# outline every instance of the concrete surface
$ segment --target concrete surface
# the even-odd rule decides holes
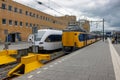
[[[111,53],[110,51],[109,44],[106,40],[105,42],[100,41],[98,42],[93,44],[79,50],[63,57],[56,60],[50,63],[49,63],[43,67],[38,69],[34,71],[14,79],[12,80],[116,80],[115,75],[115,74],[111,57]]]
[[[14,50],[19,49],[23,49],[27,48],[32,45],[32,43],[24,42],[18,42],[16,43],[11,43],[11,45],[9,45],[9,49],[13,49]],[[4,44],[0,44],[0,50],[3,50],[4,46]]]

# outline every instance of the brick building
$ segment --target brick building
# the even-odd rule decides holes
[[[82,19],[78,21],[77,20],[77,24],[85,30],[85,31],[90,32],[90,24],[88,20]]]
[[[13,1],[11,0],[0,0],[0,41],[2,42],[6,42],[4,41],[8,40],[12,42],[19,41],[26,41],[28,37],[28,35],[32,33],[32,27],[38,27],[38,29],[47,28],[51,28],[58,29],[62,30],[62,29],[66,28],[66,27],[68,23],[68,22],[69,21],[65,22],[66,21],[59,18],[42,12],[37,10],[21,4]],[[6,37],[5,32],[6,34],[8,30],[8,34],[9,34],[6,39]]]

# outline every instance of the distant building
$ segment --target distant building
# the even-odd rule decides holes
[[[78,21],[77,24],[85,30],[85,31],[90,32],[90,25],[88,20],[82,19]]]
[[[66,28],[66,27],[68,24],[69,23],[73,21],[73,22],[76,21],[76,17],[74,16],[64,16],[59,18],[42,12],[37,10],[21,4],[13,1],[11,0],[0,0],[0,41],[4,42],[5,41],[15,42],[16,41],[27,41],[28,36],[32,33],[32,27],[38,27],[38,29],[49,28],[58,29],[62,30],[62,29]],[[8,33],[8,36],[4,35],[7,33]]]
[[[90,25],[88,20],[82,19],[78,21],[76,20],[76,16],[71,16],[68,15],[59,17],[58,18],[63,20],[65,25],[66,24],[68,25],[66,26],[71,25],[78,25],[82,30],[83,28],[86,32],[90,32]]]
[[[66,26],[70,25],[71,24],[76,24],[77,20],[76,21],[76,16],[72,16],[67,15],[63,16],[61,16],[56,18],[60,19],[65,23],[63,24],[68,24]]]

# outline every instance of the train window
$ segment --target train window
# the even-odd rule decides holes
[[[60,35],[56,35],[55,37],[56,41],[61,41],[62,40],[62,36]]]
[[[57,42],[62,40],[62,36],[60,35],[51,35],[47,37],[45,41],[46,42]]]
[[[82,41],[86,40],[85,39],[85,34],[80,34],[79,36],[79,40]]]
[[[36,34],[35,35],[35,41],[40,41],[43,36],[44,35],[46,31],[41,31]]]
[[[87,40],[91,39],[90,38],[89,34],[87,37]]]
[[[90,39],[94,39],[95,37],[96,36],[92,35],[89,34],[87,38],[89,40]]]
[[[50,35],[46,38],[45,42],[54,42],[54,35]]]

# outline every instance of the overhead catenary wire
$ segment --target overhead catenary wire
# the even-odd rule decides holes
[[[37,3],[46,7],[62,15],[64,15],[64,14],[50,7],[39,1],[37,1]]]
[[[67,12],[69,12],[72,16],[72,12],[67,9],[66,9],[62,6],[53,1],[50,2],[52,2],[58,6],[59,7],[63,7],[61,8]]]

